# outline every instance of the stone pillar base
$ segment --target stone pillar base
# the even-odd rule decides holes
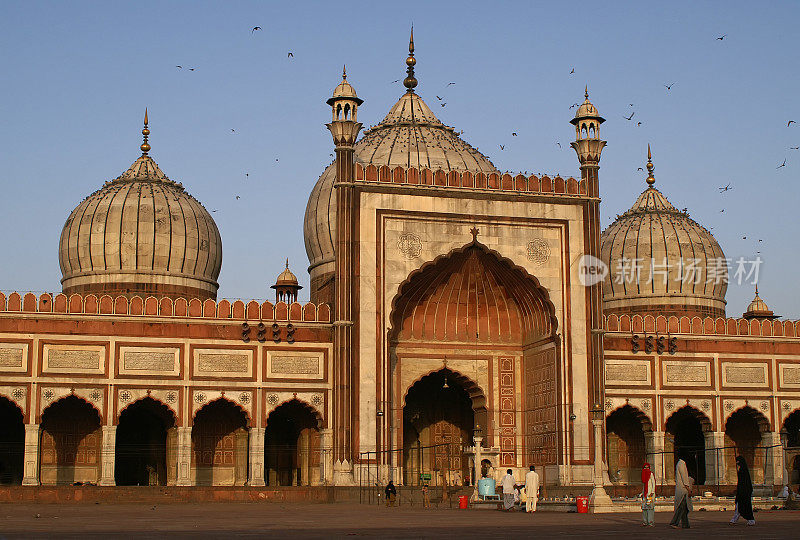
[[[347,459],[340,461],[337,460],[334,464],[333,484],[336,486],[353,486],[355,483],[353,472],[353,467]]]
[[[593,490],[590,496],[589,507],[591,513],[604,513],[613,512],[614,510],[613,502],[602,486],[596,486]]]

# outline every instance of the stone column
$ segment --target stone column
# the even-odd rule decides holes
[[[117,426],[103,425],[102,430],[101,463],[101,473],[99,485],[104,486],[115,486],[115,452],[116,434]]]
[[[265,486],[264,471],[264,450],[265,428],[251,428],[249,435],[249,463],[248,480],[247,485],[252,486]]]
[[[772,495],[772,486],[781,484],[783,465],[783,449],[780,438],[780,434],[776,432],[767,432],[762,434],[761,446],[765,448],[758,450],[766,453],[765,460],[765,465],[764,486],[770,491],[769,495]]]
[[[39,424],[25,424],[24,455],[24,476],[22,481],[22,485],[40,485],[39,472],[40,428]]]
[[[324,485],[331,485],[333,478],[333,451],[332,447],[333,443],[333,438],[332,429],[328,428],[320,429],[320,452],[321,450],[320,462],[322,466],[321,480]]]
[[[602,442],[602,432],[603,418],[593,418],[592,423],[594,430],[594,450],[593,489],[589,501],[592,512],[608,512],[612,511],[613,505],[612,500],[605,491],[603,485],[603,465]]]
[[[479,436],[473,436],[474,444],[474,468],[473,479],[474,488],[472,498],[473,501],[478,500],[480,496],[478,489],[478,484],[481,477],[482,446],[483,437]]]
[[[178,427],[177,456],[177,466],[178,476],[176,485],[181,486],[189,486],[193,485],[192,483],[190,467],[191,467],[191,427]]]
[[[664,450],[665,432],[645,432],[645,448],[647,461],[650,463],[652,471],[655,475],[657,485],[662,485],[666,483],[666,475],[664,457]]]
[[[705,444],[705,470],[706,474],[705,481],[705,485],[719,485],[725,483],[725,452],[723,448],[725,445],[725,432],[704,432]]]

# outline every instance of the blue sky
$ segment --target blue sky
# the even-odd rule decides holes
[[[800,121],[798,29],[800,3],[794,2],[319,2],[3,2],[0,38],[2,86],[0,253],[0,290],[60,290],[57,245],[63,222],[81,199],[126,169],[138,157],[143,107],[150,110],[152,155],[169,177],[180,182],[214,214],[225,244],[220,297],[266,298],[286,256],[303,284],[308,282],[301,224],[309,191],[331,158],[332,140],[324,125],[330,115],[325,101],[339,81],[342,63],[364,103],[359,112],[365,126],[379,122],[404,89],[393,81],[403,77],[409,26],[415,24],[418,92],[431,106],[442,95],[448,105],[434,111],[503,170],[579,175],[577,159],[568,145],[574,134],[569,120],[588,83],[592,101],[607,119],[601,134],[608,142],[601,161],[602,225],[629,207],[645,186],[642,167],[648,142],[652,145],[657,185],[678,208],[688,207],[691,216],[711,229],[729,258],[762,256],[759,292],[777,314],[800,318],[798,227],[800,152],[800,125],[786,126],[789,119]],[[730,284],[727,314],[740,315],[752,297],[752,287]],[[721,195],[717,187],[730,183],[734,188]],[[636,111],[631,123],[622,117]]]

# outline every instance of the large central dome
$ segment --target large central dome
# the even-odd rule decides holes
[[[355,161],[364,165],[409,167],[490,173],[498,171],[488,158],[460,138],[452,127],[447,126],[438,119],[424,101],[412,90],[403,95],[379,124],[365,131],[362,138],[355,145]],[[336,225],[336,195],[333,186],[336,174],[335,162],[325,169],[311,192],[305,214],[304,231],[306,249],[310,264],[312,291],[316,290],[314,283],[326,275],[334,272]]]

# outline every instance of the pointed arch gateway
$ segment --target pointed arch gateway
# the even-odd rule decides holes
[[[433,449],[451,443],[459,449],[458,460],[448,454],[448,468],[456,473],[447,483],[470,482],[472,471],[460,454],[462,447],[472,445],[472,432],[477,426],[485,436],[483,446],[502,447],[500,466],[515,466],[534,458],[537,464],[555,463],[557,451],[557,318],[547,290],[529,272],[475,240],[424,265],[402,282],[392,304],[389,343],[395,403],[399,404],[394,421],[403,426],[395,431],[394,447],[403,448],[404,480],[412,484],[429,477],[435,482],[443,460]]]

